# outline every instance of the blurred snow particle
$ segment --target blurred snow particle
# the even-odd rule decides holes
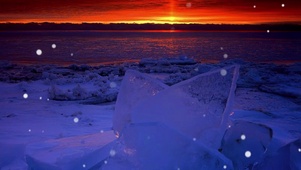
[[[107,164],[109,162],[106,160],[105,159],[104,164]]]
[[[110,88],[114,88],[118,85],[114,82],[111,82],[110,84]]]
[[[42,133],[44,133],[44,130],[42,130]]]
[[[80,120],[76,117],[73,119],[74,123],[78,123],[79,121]]]
[[[56,44],[52,44],[52,48],[55,49],[56,48]]]
[[[84,169],[86,166],[85,164],[82,165]]]
[[[206,117],[206,114],[203,114],[203,117]]]
[[[194,71],[198,72],[200,70],[197,68],[195,68]]]
[[[280,5],[283,7],[285,7],[285,4]]]
[[[251,156],[251,152],[250,151],[246,151],[245,153],[245,157],[250,158]]]
[[[111,151],[110,149],[110,155],[111,157],[115,156],[116,152],[116,151],[112,149]]]
[[[228,73],[227,72],[225,69],[221,69],[220,72],[221,75],[224,76]]]
[[[231,125],[228,125],[228,128],[231,128]]]
[[[42,50],[41,49],[37,49],[36,52],[37,55],[42,55]]]
[[[245,140],[246,139],[246,135],[244,134],[241,135],[241,140]]]
[[[253,8],[256,8],[256,5],[254,5]]]
[[[103,129],[102,131],[101,129],[100,133],[104,133]]]
[[[193,138],[193,141],[196,141],[196,138]]]
[[[225,165],[224,164],[223,169],[227,169],[227,165]]]
[[[177,168],[177,170],[180,170],[180,168]]]
[[[73,53],[72,53],[69,55],[73,56]]]
[[[186,2],[186,7],[189,8],[191,8],[192,5],[189,1],[187,4]]]
[[[24,99],[27,99],[28,98],[28,94],[26,93],[24,93],[23,96]]]
[[[221,50],[223,50],[223,47],[220,47]]]
[[[226,60],[228,58],[228,54],[224,54],[223,56]]]
[[[42,100],[42,97],[39,97],[40,100]]]
[[[267,30],[267,33],[271,32],[269,31],[271,30]]]
[[[298,152],[301,152],[301,148],[298,148]]]
[[[47,98],[47,101],[49,101],[49,98]]]
[[[28,129],[28,132],[31,132],[31,129]]]

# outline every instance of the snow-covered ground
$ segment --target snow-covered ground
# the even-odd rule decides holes
[[[219,169],[288,169],[301,169],[301,63],[297,64],[283,65],[251,63],[238,60],[227,60],[216,64],[197,63],[190,59],[181,58],[179,59],[164,59],[157,61],[145,59],[138,63],[125,63],[117,65],[108,65],[93,67],[85,65],[81,66],[72,65],[67,67],[44,65],[29,66],[23,65],[17,65],[5,62],[0,63],[0,156],[0,169],[146,169],[161,168],[181,169],[190,168]],[[193,82],[190,78],[215,70],[222,77],[231,71],[222,69],[234,64],[239,65],[240,69],[235,91],[235,97],[229,101],[232,105],[229,117],[231,121],[223,131],[219,144],[219,148],[215,148],[202,140],[213,137],[203,132],[196,138],[192,138],[193,133],[182,129],[185,125],[178,126],[173,122],[159,121],[165,118],[158,116],[148,123],[149,119],[138,114],[147,108],[145,115],[152,110],[152,104],[166,110],[163,106],[174,107],[162,99],[169,99],[173,93],[185,83],[178,83],[186,80]],[[158,91],[144,91],[157,98],[150,99],[136,107],[128,106],[128,112],[133,112],[132,122],[121,138],[117,138],[112,130],[114,126],[112,122],[115,106],[120,108],[120,102],[115,105],[118,93],[122,87],[122,81],[127,70],[131,69],[147,74],[149,81],[160,87]],[[133,134],[140,139],[146,132],[153,135],[162,145],[149,145],[138,140],[133,140]],[[170,159],[157,160],[157,166],[151,159],[158,157],[157,153],[148,154],[153,149],[167,149],[159,151],[163,156]],[[217,86],[218,80],[215,78],[209,82],[215,90],[223,90],[224,86]],[[138,148],[147,148],[138,153],[139,159],[130,157]],[[178,102],[178,110],[185,107],[181,100],[172,100]],[[226,108],[226,103],[222,105],[216,102],[216,106]],[[114,118],[118,123],[127,119]],[[169,140],[159,138],[163,136],[170,136]],[[129,94],[137,92],[128,88]],[[178,146],[190,146],[189,150]],[[134,98],[124,98],[125,102]],[[134,100],[145,98],[143,95]],[[204,93],[200,90],[192,93]],[[155,94],[162,90],[159,96]],[[197,141],[198,145],[190,143]],[[129,145],[136,148],[129,149]],[[284,163],[280,166],[281,159]],[[199,152],[202,157],[198,157]]]

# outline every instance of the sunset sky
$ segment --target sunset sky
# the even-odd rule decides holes
[[[118,0],[111,1],[96,0],[0,0],[0,23],[11,22],[20,22],[24,23],[31,22],[56,22],[60,23],[64,22],[79,23],[86,22],[109,23],[200,23],[202,24],[209,23],[220,24],[218,23],[233,24],[247,24],[270,23],[296,23],[301,24],[301,0],[193,0],[189,1],[185,0]]]

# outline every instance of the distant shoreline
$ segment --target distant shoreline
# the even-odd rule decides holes
[[[264,30],[283,31],[301,31],[301,25],[295,24],[264,24],[252,25],[244,24],[246,25],[218,24],[135,24],[115,23],[111,24],[91,23],[74,24],[72,23],[59,23],[61,24],[53,23],[44,23],[0,23],[0,31],[20,31],[25,30],[23,31],[30,30],[87,30],[122,31],[138,31],[136,30],[143,31],[175,31],[209,31],[260,31]]]

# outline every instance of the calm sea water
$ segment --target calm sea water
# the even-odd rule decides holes
[[[0,57],[2,61],[4,60],[17,63],[38,64],[57,64],[61,65],[74,64],[89,64],[93,65],[101,63],[131,61],[143,58],[181,57],[186,56],[194,59],[198,61],[216,61],[225,60],[223,55],[227,53],[228,59],[243,59],[247,61],[260,62],[292,62],[301,61],[301,32],[236,32],[179,32],[133,31],[24,31],[22,32],[0,32]],[[42,55],[36,55],[37,48],[42,50]],[[52,44],[56,44],[56,48],[52,48]]]

